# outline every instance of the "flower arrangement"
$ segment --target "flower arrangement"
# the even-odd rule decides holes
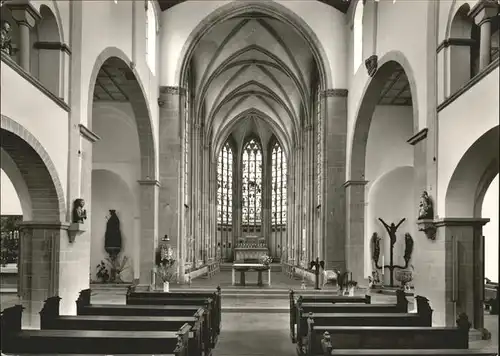
[[[157,248],[155,255],[155,263],[157,270],[157,275],[161,278],[163,282],[169,282],[173,280],[177,273],[176,262],[174,258],[173,250],[169,247],[162,246],[162,247]]]
[[[267,255],[263,255],[260,259],[261,263],[265,265],[265,266],[269,266],[272,262],[272,258],[271,257]]]
[[[351,280],[350,280],[346,283],[348,289],[349,288],[355,288],[357,286],[358,282]]]

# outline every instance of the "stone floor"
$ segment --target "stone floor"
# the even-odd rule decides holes
[[[291,343],[289,335],[289,310],[287,290],[291,288],[298,290],[301,286],[302,280],[290,279],[280,272],[272,272],[272,288],[266,287],[259,288],[254,285],[250,285],[244,288],[231,286],[231,271],[222,271],[211,279],[205,278],[196,279],[189,285],[172,285],[170,290],[203,289],[213,290],[219,284],[222,289],[222,330],[217,345],[212,356],[296,356],[295,345]],[[494,350],[498,353],[498,316],[485,314],[485,327],[493,334],[490,341],[470,341],[470,348]],[[106,303],[125,304],[124,288],[113,290],[98,290],[93,292],[92,303]],[[372,294],[372,303],[395,303],[395,297],[387,295]],[[16,297],[1,295],[2,309],[16,303]],[[410,311],[413,307],[413,298],[409,298],[410,304]],[[307,289],[313,289],[312,283],[307,283]],[[357,294],[363,295],[366,290],[358,290]],[[249,282],[256,278],[249,276]]]

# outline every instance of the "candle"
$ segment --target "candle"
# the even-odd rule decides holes
[[[385,256],[382,256],[382,274],[384,274],[384,267],[385,265],[384,260]]]

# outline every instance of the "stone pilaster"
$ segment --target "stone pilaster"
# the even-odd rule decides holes
[[[19,64],[26,72],[31,72],[31,60],[30,56],[31,52],[31,43],[30,32],[41,18],[39,13],[30,2],[25,2],[21,3],[16,2],[12,3],[7,3],[6,5],[10,10],[14,19],[17,23],[19,28]]]
[[[458,313],[465,312],[473,323],[473,327],[478,329],[483,327],[484,319],[483,303],[484,273],[484,241],[482,233],[482,226],[487,223],[490,219],[470,218],[446,218],[433,221],[438,231],[433,243],[436,247],[433,251],[428,248],[425,252],[428,261],[420,261],[428,264],[423,266],[419,274],[433,272],[426,280],[425,290],[419,289],[418,293],[424,295],[431,300],[434,311],[433,318],[433,324],[440,325],[453,326]],[[423,233],[419,238],[426,238]]]
[[[325,116],[324,125],[324,146],[325,150],[323,159],[324,185],[324,199],[323,197],[324,209],[325,227],[323,235],[324,243],[323,258],[324,258],[328,269],[334,269],[345,270],[346,262],[345,232],[346,218],[345,193],[343,185],[345,181],[346,173],[346,146],[347,124],[347,90],[343,89],[329,89],[321,93],[324,103]]]
[[[177,87],[160,87],[160,97],[158,101],[160,107],[159,112],[159,172],[160,184],[158,200],[159,204],[158,214],[160,218],[158,221],[158,232],[161,236],[168,234],[171,240],[171,246],[177,250],[178,271],[180,281],[184,281],[185,263],[185,243],[184,219],[185,209],[183,205],[183,199],[182,195],[184,191],[181,182],[181,178],[183,173],[182,138],[182,130],[183,111],[185,96],[185,89]]]
[[[71,266],[66,259],[61,260],[61,241],[65,238],[68,240],[67,230],[70,224],[58,222],[47,222],[23,221],[20,226],[19,271],[19,291],[20,301],[24,308],[23,317],[24,326],[39,327],[39,312],[43,306],[43,302],[49,297],[62,294],[67,298],[65,291],[59,287],[63,285],[60,277],[60,273],[66,274],[70,271],[64,271],[64,268],[73,268],[73,272],[75,265]],[[70,284],[63,287],[68,290],[72,288]]]
[[[345,243],[347,270],[352,272],[352,278],[359,283],[365,279],[363,261],[365,260],[364,253],[365,219],[365,187],[368,181],[348,181],[344,183],[346,202],[346,226],[345,233],[346,239]]]
[[[157,209],[159,198],[159,190],[160,182],[156,180],[141,180],[137,182],[140,186],[140,212],[141,216],[140,223],[140,240],[139,244],[140,248],[139,259],[139,264],[140,268],[139,275],[139,284],[147,286],[151,285],[151,272],[155,264],[155,250],[158,244],[158,220]]]
[[[480,27],[480,43],[479,47],[480,51],[479,56],[479,71],[483,70],[491,61],[491,45],[492,21],[498,14],[500,6],[497,1],[482,0],[478,2],[476,6],[471,10],[470,15],[474,20],[476,24]]]

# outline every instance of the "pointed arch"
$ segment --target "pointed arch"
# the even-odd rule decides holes
[[[217,163],[217,224],[220,226],[231,227],[233,220],[233,204],[234,186],[233,182],[235,162],[235,149],[230,139],[228,138],[219,153]]]
[[[280,229],[286,225],[287,221],[287,159],[284,150],[275,135],[270,141],[271,165],[271,225],[273,229]]]

